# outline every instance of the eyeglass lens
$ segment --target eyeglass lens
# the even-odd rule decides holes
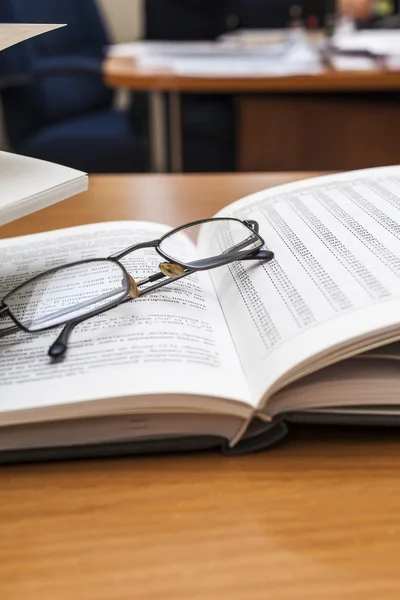
[[[227,220],[211,220],[197,225],[189,226],[169,235],[162,239],[159,249],[173,261],[195,267],[197,262],[201,260],[211,259],[217,256],[230,254],[237,255],[240,259],[240,253],[247,253],[250,251],[258,249],[262,244],[260,238],[248,227],[243,223],[239,221],[226,219]],[[206,245],[218,249],[218,254],[209,250],[202,250],[193,247],[192,251],[188,250],[187,244],[183,244],[183,236],[187,236],[191,237],[193,241],[197,241],[200,233],[207,238],[210,243]]]
[[[108,260],[98,260],[65,267],[43,275],[28,282],[7,296],[5,302],[15,319],[23,326],[30,331],[36,331],[63,323],[69,320],[73,320],[117,302],[127,295],[129,284],[125,273],[119,264]]]

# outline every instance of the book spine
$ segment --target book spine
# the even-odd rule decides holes
[[[288,428],[284,419],[279,418],[271,423],[269,427],[260,433],[256,435],[246,438],[238,442],[235,446],[231,447],[226,443],[223,447],[223,454],[228,455],[240,455],[258,452],[267,449],[283,440],[288,433]]]

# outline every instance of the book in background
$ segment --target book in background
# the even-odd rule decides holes
[[[88,179],[86,174],[80,171],[49,162],[7,152],[0,152],[0,226],[39,210],[86,190],[88,186]]]
[[[88,179],[85,173],[66,167],[48,162],[11,153],[0,151],[0,226],[86,190],[88,185]],[[5,49],[34,37],[65,26],[60,24],[40,24],[0,23],[0,52]],[[11,77],[14,85],[18,85],[25,82],[27,75],[22,72],[8,76],[3,64],[0,73],[0,90],[3,85],[9,85]]]

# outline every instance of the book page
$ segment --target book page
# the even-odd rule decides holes
[[[399,399],[400,370],[396,361],[382,357],[378,359],[369,358],[362,355],[329,366],[303,378],[287,386],[274,395],[268,403],[268,413],[271,415],[294,411],[299,407],[304,411],[322,414],[341,415],[389,415],[400,414]]]
[[[52,363],[46,352],[60,332],[60,328],[34,334],[21,332],[0,338],[0,422],[6,412],[79,402],[144,394],[153,396],[161,394],[180,395],[214,396],[244,403],[249,402],[249,392],[231,339],[208,273],[190,276],[82,323],[72,332],[67,356],[62,363]],[[0,241],[0,297],[28,278],[56,266],[83,259],[108,256],[133,244],[158,238],[171,228],[149,223],[120,222],[91,225]],[[163,259],[151,248],[129,254],[121,261],[136,281],[158,272],[158,265]],[[188,238],[180,236],[181,254],[194,246]],[[199,410],[194,398],[186,410]],[[0,321],[0,329],[11,325],[7,318]],[[180,405],[166,403],[164,408],[171,409]]]
[[[212,271],[212,278],[254,398],[263,403],[274,391],[290,381],[353,352],[384,341],[385,337],[400,337],[400,167],[392,167],[325,177],[284,186],[255,194],[228,207],[219,214],[258,221],[267,248],[275,252],[275,259],[267,264],[239,262]],[[221,249],[221,239],[208,239],[203,235],[198,245]]]
[[[0,23],[0,51],[31,38],[54,30],[65,26],[65,24],[49,24],[27,23]]]

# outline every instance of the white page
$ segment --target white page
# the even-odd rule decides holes
[[[148,41],[140,41],[127,43],[115,44],[108,47],[107,52],[108,56],[115,57],[132,58],[138,60],[151,56],[178,55],[183,56],[188,53],[199,52],[204,53],[215,52],[220,45],[209,41],[182,41]]]
[[[387,328],[395,328],[400,333],[400,167],[362,171],[292,184],[255,194],[226,208],[219,214],[257,220],[268,248],[275,252],[275,261],[265,264],[235,263],[227,269],[212,270],[212,278],[254,398],[266,397],[280,379],[311,359],[360,336]],[[217,240],[206,240],[204,236],[199,245],[220,246]]]
[[[234,45],[231,43],[203,41],[159,41],[142,41],[130,43],[126,43],[109,46],[107,51],[108,56],[117,57],[132,58],[140,62],[151,58],[161,60],[168,60],[182,58],[225,58],[229,57],[234,58],[239,58],[255,56],[263,56],[266,58],[270,56],[283,55],[287,50],[289,46],[283,39],[282,43],[273,45],[267,44],[263,46],[246,46]]]
[[[0,226],[13,220],[29,214],[81,192],[85,191],[88,186],[88,179],[85,173],[71,168],[41,160],[4,151],[0,151]]]
[[[135,394],[155,395],[166,393],[173,395],[196,394],[200,396],[215,396],[243,403],[249,401],[249,392],[208,273],[193,275],[142,298],[124,304],[77,327],[72,334],[67,356],[63,363],[52,365],[46,353],[61,329],[30,335],[23,332],[0,338],[0,421],[5,422],[7,411],[51,406],[94,399],[119,398]],[[0,297],[30,276],[58,265],[84,258],[105,257],[137,242],[155,239],[171,228],[149,223],[120,222],[91,225],[8,240],[0,241]],[[159,256],[152,248],[125,256],[122,262],[137,280],[158,272]],[[180,407],[179,403],[171,404],[166,400],[165,408]],[[186,410],[197,409],[194,398]],[[191,243],[188,239],[184,249],[185,253]],[[85,408],[80,407],[80,414],[84,414]],[[0,327],[10,326],[6,321]]]
[[[304,74],[315,74],[321,72],[321,64],[319,60],[314,58],[308,59],[286,59],[272,60],[264,57],[250,56],[241,58],[228,57],[224,58],[195,57],[175,59],[168,62],[167,60],[163,65],[171,67],[173,71],[181,75],[188,76],[204,76],[227,77],[237,76],[246,77],[258,77],[272,76],[279,77]]]
[[[362,359],[356,357],[327,367],[300,380],[279,391],[268,403],[268,411],[270,415],[295,410],[299,407],[303,410],[311,411],[315,410],[332,414],[365,415],[399,414],[399,396],[400,374],[399,365],[391,360],[384,360]]]
[[[333,68],[337,71],[369,71],[380,70],[375,60],[366,56],[334,55],[330,57],[330,62]]]
[[[23,23],[0,23],[0,51],[12,46],[18,43],[42,34],[65,26],[65,24],[41,24],[31,23],[27,24]]]
[[[337,49],[346,52],[369,52],[375,55],[400,55],[400,32],[397,30],[365,30],[349,34],[338,34],[333,37],[332,42],[333,46]]]
[[[316,49],[306,43],[298,44],[289,41],[273,45],[257,46],[243,46],[222,42],[140,42],[116,45],[109,48],[109,56],[128,57],[133,58],[141,68],[168,68],[179,74],[187,76],[219,76],[284,76],[308,73],[317,73],[321,71],[321,62]]]
[[[218,37],[218,41],[231,45],[248,47],[257,46],[265,46],[283,43],[288,39],[288,29],[237,29],[239,30],[230,31]]]

